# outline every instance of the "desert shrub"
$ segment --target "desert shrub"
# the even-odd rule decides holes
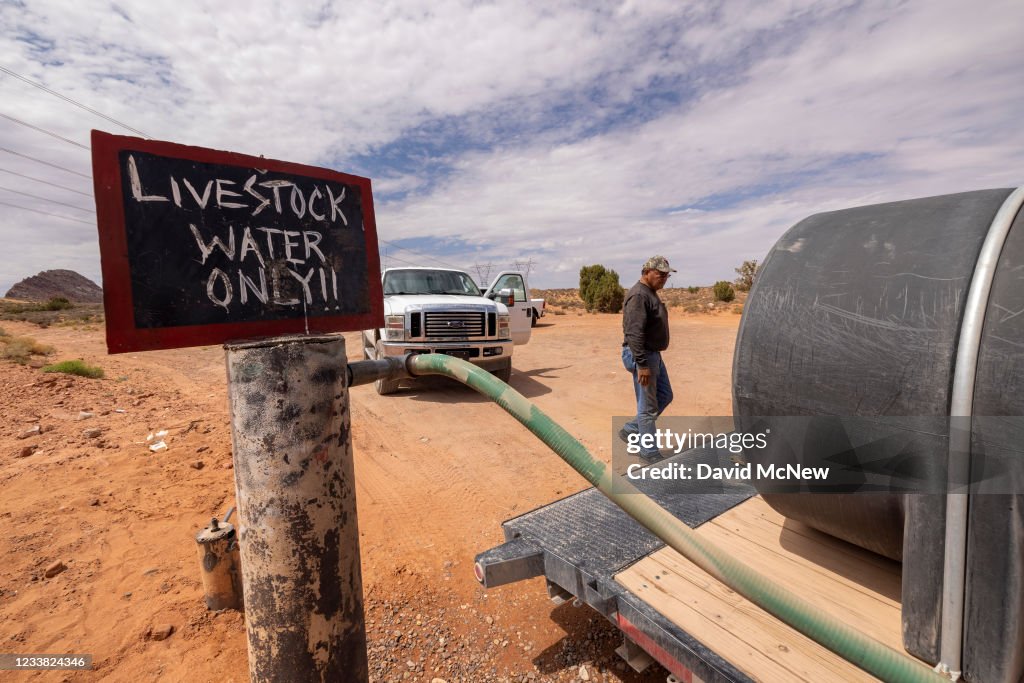
[[[596,284],[592,294],[593,298],[591,308],[600,312],[613,313],[621,312],[624,299],[624,293],[617,275],[614,271],[608,271]]]
[[[700,292],[700,287],[694,286],[690,286],[686,288],[688,293],[692,294],[696,294]]]
[[[610,270],[599,264],[581,268],[580,275],[580,295],[588,311],[609,312],[615,313],[621,311],[624,297],[618,274],[614,270]]]
[[[103,320],[103,313],[102,304],[88,304],[69,302],[65,304],[60,301],[52,302],[18,303],[0,300],[0,320],[10,320],[25,321],[37,324],[62,324],[66,322],[90,320]]]
[[[599,279],[608,271],[603,265],[595,264],[596,265],[585,266],[580,269],[579,292],[580,297],[585,303],[588,310],[590,309],[590,301],[593,295],[593,291],[596,286]]]
[[[758,268],[758,264],[756,260],[747,260],[739,267],[734,270],[739,276],[735,282],[736,289],[740,291],[749,291],[753,284]]]
[[[68,360],[46,366],[41,371],[48,373],[61,373],[74,375],[96,379],[101,378],[105,375],[103,369],[98,367],[89,365],[81,360]]]
[[[54,311],[70,309],[74,306],[66,297],[52,297],[41,306],[42,310]]]
[[[740,306],[734,306],[732,310],[734,314],[742,314],[744,309],[742,305]]]
[[[44,356],[53,353],[53,347],[40,343],[29,337],[12,336],[5,334],[0,337],[0,358],[23,364],[27,362],[32,355],[39,355]]]
[[[728,302],[732,301],[735,297],[735,292],[731,284],[727,281],[719,281],[714,284],[713,289],[714,296],[717,301]]]

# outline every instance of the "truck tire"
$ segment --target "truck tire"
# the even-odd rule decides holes
[[[536,310],[533,310],[532,313],[531,327],[536,327],[539,318],[538,314]]]
[[[510,381],[512,370],[512,364],[510,358],[506,360],[505,365],[491,371],[496,378],[506,383]]]
[[[389,380],[379,379],[374,381],[374,387],[378,395],[387,395],[396,392],[399,388],[400,380]],[[382,341],[378,340],[375,345],[374,350],[374,355],[376,359],[384,359]]]

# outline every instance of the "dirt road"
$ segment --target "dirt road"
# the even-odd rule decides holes
[[[194,532],[234,503],[223,356],[220,347],[106,356],[102,330],[3,323],[4,329],[56,346],[58,359],[80,358],[105,368],[104,381],[45,374],[24,366],[0,366],[0,652],[92,653],[94,673],[20,673],[15,680],[93,680],[246,681],[247,673],[244,621],[237,612],[210,613],[202,604]],[[501,521],[583,488],[585,482],[503,411],[468,389],[445,380],[429,378],[393,396],[379,397],[370,385],[352,389],[352,426],[372,677],[377,681],[579,680],[581,665],[593,681],[664,681],[665,673],[656,666],[641,676],[625,670],[612,651],[620,643],[613,629],[588,608],[551,607],[540,579],[486,591],[472,578],[473,555],[502,541]],[[618,315],[569,315],[544,317],[528,346],[517,347],[511,384],[555,419],[601,459],[609,460],[612,416],[634,412],[632,389],[618,358],[621,335]],[[729,380],[738,314],[672,316],[672,348],[665,354],[677,398],[668,415],[731,415]],[[166,429],[166,451],[151,453],[145,438]],[[175,630],[165,641],[145,637],[147,629],[169,623]],[[357,334],[348,334],[349,360],[361,359]],[[49,579],[43,572],[58,559],[67,568]]]

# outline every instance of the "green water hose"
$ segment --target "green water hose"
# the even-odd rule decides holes
[[[408,357],[407,368],[412,375],[443,375],[463,383],[494,401],[524,425],[588,481],[632,517],[672,548],[715,578],[800,632],[869,673],[885,681],[902,682],[945,681],[949,680],[921,664],[832,617],[815,613],[815,606],[766,578],[702,538],[623,478],[615,475],[608,466],[592,457],[583,445],[518,392],[486,371],[460,359],[440,354],[420,354]]]

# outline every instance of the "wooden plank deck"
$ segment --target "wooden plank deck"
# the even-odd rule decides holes
[[[773,510],[757,496],[698,528],[695,532],[834,617],[902,652],[900,607],[901,573],[899,564],[785,518]],[[693,637],[756,680],[788,682],[862,681],[875,679],[784,624],[716,580],[669,548],[662,548],[619,573],[615,579]]]

